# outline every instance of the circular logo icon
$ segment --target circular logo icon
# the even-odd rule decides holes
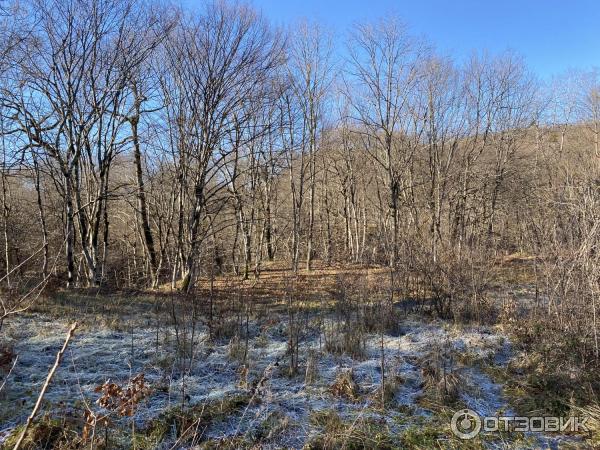
[[[472,410],[468,409],[464,409],[456,412],[453,416],[451,422],[451,429],[454,434],[461,439],[472,439],[480,432],[482,424],[480,416]]]

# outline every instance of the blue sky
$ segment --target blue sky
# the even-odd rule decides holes
[[[570,68],[589,69],[600,66],[600,0],[514,0],[494,1],[458,0],[454,1],[430,0],[249,0],[267,17],[276,24],[285,26],[303,18],[319,21],[335,32],[338,41],[342,40],[347,29],[355,22],[376,18],[391,13],[397,14],[407,23],[413,34],[425,37],[443,53],[461,59],[473,51],[487,49],[491,54],[510,49],[522,55],[530,68],[542,78],[546,79],[555,74],[559,74]]]

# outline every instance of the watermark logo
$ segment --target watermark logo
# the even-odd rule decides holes
[[[478,435],[481,430],[482,423],[479,415],[473,411],[468,409],[465,409],[458,411],[453,415],[451,423],[451,429],[456,436],[462,439],[471,439]]]
[[[588,417],[578,417],[574,416],[568,417],[540,416],[529,417],[509,416],[481,416],[474,411],[469,409],[463,409],[456,412],[453,416],[451,422],[451,428],[453,433],[461,439],[471,439],[477,436],[481,432],[494,432],[503,431],[526,432],[559,432],[563,433],[568,432],[590,432],[586,425]]]

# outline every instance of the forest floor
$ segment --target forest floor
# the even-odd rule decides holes
[[[305,277],[305,291],[312,293],[292,315],[284,299],[286,287],[276,270],[264,277],[261,286],[251,282],[252,299],[240,295],[238,312],[222,312],[209,329],[205,308],[197,316],[189,298],[176,300],[167,293],[121,294],[59,293],[4,324],[2,340],[18,357],[0,395],[0,439],[8,448],[30,411],[72,321],[80,324],[46,395],[40,421],[46,425],[44,438],[63,442],[90,442],[90,414],[108,419],[97,421],[93,431],[98,448],[251,448],[265,448],[586,448],[583,436],[508,432],[481,433],[472,440],[460,440],[450,431],[453,413],[466,407],[482,415],[518,416],[514,408],[515,380],[508,382],[523,357],[513,344],[512,338],[500,326],[459,324],[397,304],[397,326],[382,333],[350,329],[352,322],[339,309],[313,303],[324,296],[331,296],[340,280],[323,269]],[[107,382],[136,389],[131,380],[141,373],[145,379],[129,413],[121,414],[116,403],[98,401],[106,392],[99,388]],[[533,297],[530,284],[512,285],[512,291],[527,303]],[[290,369],[290,326],[298,340],[296,365]],[[381,392],[382,366],[385,372],[386,388]],[[30,446],[40,445],[40,436],[31,438]],[[222,289],[226,282],[221,280],[212,289]],[[382,276],[383,271],[373,271],[372,277]]]

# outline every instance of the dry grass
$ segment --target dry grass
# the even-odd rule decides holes
[[[418,363],[421,369],[421,377],[423,381],[423,394],[419,401],[422,406],[432,410],[439,410],[449,406],[455,406],[459,398],[461,386],[461,380],[455,364],[455,351],[446,343],[439,343],[434,345],[431,351],[419,358]]]
[[[239,335],[235,334],[230,340],[228,346],[228,355],[231,359],[239,361],[243,361],[246,354],[246,350],[244,342],[239,338]]]
[[[317,380],[319,376],[317,361],[317,356],[315,350],[309,350],[307,355],[305,375],[305,384],[308,385],[314,384]]]
[[[22,443],[21,449],[28,450],[48,449],[65,450],[73,450],[81,448],[83,443],[78,431],[80,423],[72,417],[66,417],[62,419],[55,418],[45,415],[30,426]],[[18,427],[8,438],[4,443],[3,448],[12,449],[21,433],[22,427]]]
[[[391,431],[385,422],[380,420],[362,417],[356,420],[345,422],[334,410],[323,410],[312,413],[310,417],[311,424],[320,429],[320,432],[309,441],[304,448],[308,450],[324,449],[338,449],[342,448],[351,450],[366,449],[388,449],[399,448],[400,441]]]
[[[159,417],[153,420],[141,431],[147,438],[147,439],[155,444],[162,442],[167,434],[171,434],[174,431],[180,445],[187,443],[197,443],[201,441],[203,433],[209,425],[227,418],[246,407],[252,400],[251,395],[243,393],[225,397],[221,399],[184,409],[179,406],[163,412]]]
[[[396,393],[405,380],[402,376],[396,374],[391,376],[386,377],[384,385],[384,392],[382,397],[381,386],[380,386],[372,393],[371,397],[374,402],[380,404],[383,409],[389,406],[393,406],[395,403],[395,399]]]
[[[328,324],[324,329],[325,350],[330,353],[338,355],[345,354],[358,359],[364,357],[365,343],[365,335],[358,324],[352,327],[348,325]]]
[[[353,369],[342,369],[336,376],[336,378],[332,384],[329,389],[332,394],[337,397],[342,397],[352,401],[358,400],[359,396],[359,389],[354,379]]]

